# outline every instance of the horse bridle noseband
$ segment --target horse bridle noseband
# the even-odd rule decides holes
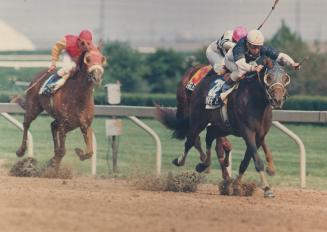
[[[274,86],[276,87],[274,88],[281,88],[283,91],[283,100],[285,101],[288,96],[286,87],[289,83],[288,81],[285,85],[279,82],[273,83],[272,85],[268,85],[267,81],[266,81],[268,74],[268,69],[269,68],[265,67],[265,71],[263,79],[263,84],[261,78],[260,79],[260,75],[261,74],[257,73],[258,80],[259,78],[259,83],[264,87],[265,91],[267,97],[269,102],[272,102],[273,100],[273,96],[272,98],[271,91]]]

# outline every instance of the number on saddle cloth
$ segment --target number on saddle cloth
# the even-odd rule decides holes
[[[50,96],[54,93],[54,89],[57,81],[61,78],[59,76],[56,72],[50,76],[44,83],[40,89],[39,94],[41,95]]]
[[[223,76],[221,76],[213,82],[211,83],[210,88],[210,89],[206,98],[206,104],[207,106],[220,107],[222,103],[219,100],[220,94],[225,91],[224,90],[223,87],[224,87],[225,81]]]

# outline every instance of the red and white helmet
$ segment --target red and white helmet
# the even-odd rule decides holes
[[[236,27],[233,31],[232,39],[236,42],[237,42],[242,38],[246,36],[247,36],[247,30],[246,28],[242,26],[237,26],[239,27]]]
[[[82,30],[80,33],[78,38],[81,40],[88,42],[92,42],[92,33],[90,31],[86,30]]]

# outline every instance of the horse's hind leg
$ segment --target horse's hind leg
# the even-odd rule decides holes
[[[227,149],[226,144],[224,147],[225,140],[227,140],[226,137],[218,137],[217,140],[215,149],[216,151],[217,157],[219,161],[222,172],[222,176],[224,180],[228,180],[230,179],[230,175],[228,172],[227,168],[229,165],[229,157],[230,151],[229,146]]]
[[[24,116],[23,129],[23,136],[21,145],[17,151],[16,150],[16,154],[19,158],[20,157],[24,156],[27,146],[27,142],[28,130],[32,121],[40,114],[43,110],[42,106],[40,105],[37,99],[32,99],[32,101],[28,101],[26,105],[26,111]]]
[[[196,167],[197,172],[203,172],[209,168],[211,164],[211,149],[212,143],[214,140],[216,136],[215,135],[214,129],[210,126],[208,128],[207,126],[206,141],[206,159],[202,162],[204,163],[199,163]]]
[[[266,171],[268,175],[273,176],[275,175],[275,165],[273,159],[271,150],[269,148],[265,142],[265,140],[263,140],[262,147],[265,154],[265,156],[267,163]]]
[[[230,155],[232,148],[232,146],[230,142],[227,138],[228,137],[219,137],[221,138],[217,138],[217,143],[220,143],[222,147],[223,151],[225,154],[224,163],[225,167],[229,167],[230,165],[229,158],[230,160]]]
[[[206,159],[206,155],[203,151],[201,145],[201,143],[200,136],[198,136],[195,141],[194,147],[197,149],[200,154],[200,159],[203,163]]]
[[[201,127],[195,128],[193,128],[189,133],[187,137],[186,141],[184,145],[184,153],[180,157],[173,160],[172,163],[177,166],[183,166],[187,157],[189,151],[195,143],[195,141],[199,135],[199,134],[205,126],[201,129],[199,128]]]
[[[86,150],[85,154],[83,150],[79,148],[75,148],[75,151],[78,156],[79,157],[81,161],[91,158],[93,154],[93,131],[91,126],[81,126],[80,128],[84,138],[84,140],[86,144]]]
[[[53,138],[54,146],[54,157],[49,161],[50,166],[55,166],[53,167],[59,168],[61,161],[64,156],[66,152],[65,146],[66,134],[67,132],[63,124],[62,126],[57,120],[54,120],[51,124],[51,129]]]

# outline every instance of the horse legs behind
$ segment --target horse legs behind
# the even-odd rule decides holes
[[[20,157],[24,156],[27,146],[27,140],[28,130],[32,121],[43,111],[43,109],[36,96],[33,98],[27,99],[28,104],[26,104],[26,111],[24,117],[23,128],[24,128],[22,141],[21,145],[17,151],[16,150],[16,154],[19,158]]]
[[[216,137],[213,128],[212,130],[212,126],[208,126],[207,129],[205,141],[206,141],[206,159],[201,163],[197,164],[196,168],[197,172],[203,172],[209,168],[211,164],[211,151],[212,143]]]
[[[206,160],[206,155],[203,151],[201,145],[201,143],[200,136],[198,136],[195,141],[194,147],[197,149],[200,154],[200,159],[202,162]]]
[[[93,131],[91,126],[81,126],[80,128],[84,138],[84,140],[86,144],[86,152],[79,148],[75,148],[75,151],[76,153],[80,159],[82,161],[86,159],[88,159],[92,157],[94,151],[93,150]]]
[[[171,162],[177,166],[183,166],[187,157],[189,150],[193,147],[195,143],[197,138],[198,138],[200,133],[206,126],[206,124],[205,123],[201,123],[204,125],[198,124],[193,127],[191,127],[189,132],[188,133],[186,141],[184,145],[184,152],[180,157],[173,160],[173,161]]]

